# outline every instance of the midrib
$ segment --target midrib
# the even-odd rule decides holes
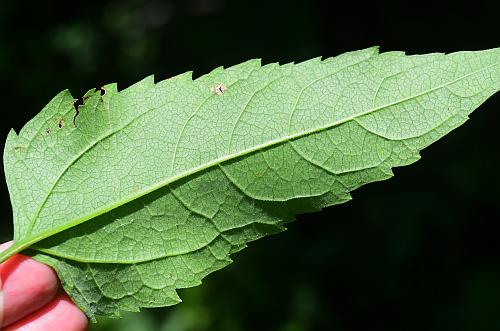
[[[323,126],[289,135],[284,136],[278,139],[271,140],[263,143],[211,161],[193,168],[143,189],[121,200],[106,205],[92,213],[83,216],[54,229],[42,232],[26,239],[19,241],[18,244],[26,248],[37,242],[80,224],[112,210],[148,194],[189,176],[218,165],[247,155],[257,151],[281,144],[310,135],[325,131],[345,123],[381,110],[419,97],[438,90],[498,65],[500,63],[494,63],[471,73],[462,76],[443,84],[419,93],[378,107],[372,108],[366,111]],[[116,132],[115,131],[106,135],[103,139]]]

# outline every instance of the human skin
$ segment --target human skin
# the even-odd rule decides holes
[[[17,254],[0,265],[0,328],[5,331],[21,330],[26,331],[40,331],[44,330],[63,331],[87,331],[88,321],[84,313],[76,306],[62,289],[56,274],[51,268],[28,257],[21,254]],[[11,242],[0,244],[0,252],[10,246]]]

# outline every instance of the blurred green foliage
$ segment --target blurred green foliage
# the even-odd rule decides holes
[[[369,185],[355,192],[353,202],[301,217],[285,233],[258,241],[234,257],[235,261],[231,266],[208,277],[201,286],[180,292],[184,302],[177,306],[125,315],[121,320],[102,320],[90,330],[230,331],[252,330],[306,331],[311,330],[500,330],[500,324],[500,217],[498,125],[500,118],[500,96],[496,95],[474,113],[470,122],[422,153],[423,159],[410,167],[397,169],[393,180]],[[330,56],[378,44],[385,50],[404,50],[410,53],[485,49],[499,46],[498,5],[492,1],[456,2],[452,5],[439,2],[349,2],[284,0],[268,1],[193,0],[173,1],[118,0],[94,2],[3,0],[0,4],[0,78],[3,116],[1,133],[5,136],[12,126],[17,130],[32,117],[60,90],[69,88],[77,99],[90,88],[116,81],[122,89],[150,74],[155,74],[157,81],[193,69],[196,77],[220,65],[228,66],[252,58],[262,57],[264,63],[298,61],[321,55]],[[7,240],[12,235],[10,208],[6,186],[2,184],[2,217],[0,239]]]

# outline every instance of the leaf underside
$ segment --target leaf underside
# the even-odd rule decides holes
[[[142,307],[157,307],[177,304],[180,300],[175,289],[197,286],[206,275],[229,264],[231,254],[244,248],[248,242],[284,230],[284,224],[293,220],[295,214],[312,211],[350,200],[349,192],[366,183],[387,179],[392,176],[391,168],[410,164],[419,159],[419,151],[465,122],[469,114],[500,88],[500,48],[485,51],[407,56],[401,52],[379,53],[375,47],[322,60],[318,58],[298,64],[260,66],[260,60],[252,60],[227,69],[219,68],[195,80],[187,73],[156,83],[149,77],[120,92],[114,84],[105,86],[101,91],[90,90],[84,98],[85,102],[76,112],[69,91],[61,92],[17,134],[9,132],[4,153],[4,166],[14,214],[14,246],[29,247],[33,257],[54,267],[66,291],[92,320],[97,315],[119,316],[121,311],[137,311]]]

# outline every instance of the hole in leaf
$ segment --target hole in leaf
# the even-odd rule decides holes
[[[75,114],[73,117],[73,123],[76,128],[76,119],[78,116],[80,112],[79,109],[79,107],[84,105],[84,99],[82,98],[78,98],[80,99],[74,99],[73,104],[73,106],[75,110]]]
[[[57,127],[60,129],[62,129],[64,125],[64,117],[62,117],[58,120],[57,125]]]

